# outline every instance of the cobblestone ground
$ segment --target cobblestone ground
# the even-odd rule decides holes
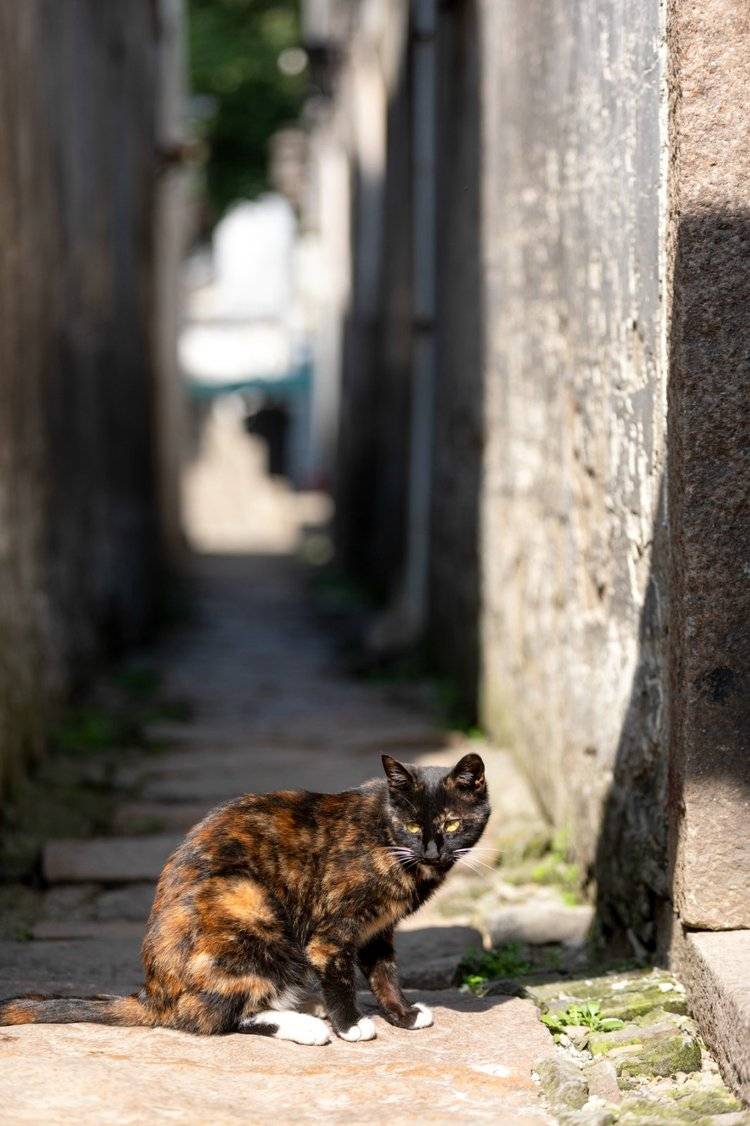
[[[591,909],[575,900],[576,875],[539,816],[531,795],[505,752],[472,742],[486,756],[494,814],[482,848],[425,910],[408,922],[397,940],[404,983],[435,1007],[434,1027],[414,1033],[389,1028],[378,1016],[376,1041],[311,1048],[237,1035],[204,1039],[165,1030],[115,1029],[86,1025],[0,1028],[0,1094],[3,1123],[93,1124],[286,1122],[407,1123],[471,1122],[625,1124],[685,1122],[733,1126],[747,1118],[725,1089],[687,1014],[681,985],[662,971],[594,972],[585,954]],[[263,476],[259,451],[242,434],[237,414],[228,405],[210,419],[199,456],[188,473],[186,506],[194,552],[187,572],[188,618],[99,692],[98,704],[130,719],[138,747],[124,740],[83,754],[102,719],[97,712],[74,725],[75,770],[88,802],[81,824],[92,826],[91,800],[108,811],[98,835],[53,833],[42,823],[41,881],[36,870],[3,892],[8,939],[0,943],[0,996],[33,990],[78,994],[131,991],[139,985],[139,944],[159,868],[181,834],[215,803],[244,791],[294,786],[328,790],[343,789],[379,772],[382,750],[409,761],[453,763],[466,748],[466,738],[447,734],[423,685],[355,680],[344,673],[327,623],[311,607],[304,565],[294,556],[302,528],[325,515],[322,498],[296,496]],[[56,811],[39,789],[38,821],[64,825]],[[314,557],[324,554],[324,541],[313,532]]]

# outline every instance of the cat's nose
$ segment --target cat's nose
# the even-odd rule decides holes
[[[434,860],[438,859],[438,850],[435,842],[432,839],[426,846],[424,855],[426,860]]]

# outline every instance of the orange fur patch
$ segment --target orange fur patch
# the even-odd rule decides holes
[[[20,1025],[33,1023],[34,1019],[32,1011],[28,1008],[24,1006],[23,1002],[10,1002],[5,1005],[0,1007],[0,1024],[9,1025]]]

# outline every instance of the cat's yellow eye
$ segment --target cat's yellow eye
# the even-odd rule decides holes
[[[460,822],[457,820],[453,820],[448,822],[444,826],[444,831],[447,833],[453,833],[457,831],[460,827]]]
[[[420,826],[416,823],[409,823],[404,826],[408,832],[414,834],[419,833],[421,830]]]

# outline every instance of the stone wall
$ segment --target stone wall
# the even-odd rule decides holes
[[[698,11],[686,0],[560,0],[462,0],[436,6],[403,2],[400,10],[437,15],[437,310],[428,640],[432,665],[452,678],[491,735],[514,751],[551,823],[563,833],[597,904],[600,934],[629,953],[655,949],[668,937],[674,901],[683,922],[693,927],[748,927],[750,608],[747,603],[748,466],[748,281],[750,22],[741,0],[713,0]],[[350,400],[341,418],[342,440],[354,449],[367,514],[409,488],[405,431],[377,330],[367,355],[367,396]],[[382,184],[398,182],[407,197],[405,145],[392,114],[414,87],[415,18],[400,83],[389,88]],[[372,514],[353,531],[360,557],[373,563],[387,540],[392,561],[410,529],[398,504],[387,537]],[[374,313],[384,317],[401,246],[382,238],[385,278]],[[416,352],[405,333],[399,379],[413,379]],[[377,573],[381,592],[397,594],[398,569],[390,563]],[[373,1],[356,5],[362,22],[387,6]],[[390,422],[390,442],[360,441]],[[345,32],[340,57],[356,62]],[[354,245],[361,236],[361,216],[353,212]]]
[[[671,96],[670,147],[671,204],[670,253],[674,278],[671,325],[669,433],[669,501],[672,550],[672,756],[671,805],[675,858],[675,900],[681,922],[692,929],[750,928],[750,378],[750,15],[742,0],[714,0],[698,6],[672,0],[668,21]]]
[[[25,758],[41,750],[49,702],[81,678],[100,652],[140,637],[152,611],[155,556],[152,325],[152,206],[156,165],[155,96],[158,7],[148,0],[103,5],[97,0],[61,4],[29,0],[0,4],[0,87],[4,111],[0,132],[0,684],[0,784],[11,778]]]
[[[491,733],[510,741],[554,824],[570,829],[572,848],[586,871],[593,869],[604,808],[609,821],[609,844],[599,863],[599,877],[636,926],[653,918],[653,899],[667,896],[663,807],[666,778],[663,637],[667,610],[662,545],[665,408],[663,290],[660,244],[662,74],[658,4],[629,0],[619,5],[593,0],[550,6],[539,0],[482,5],[483,200],[488,440],[482,508],[482,546],[484,598],[482,716]]]

